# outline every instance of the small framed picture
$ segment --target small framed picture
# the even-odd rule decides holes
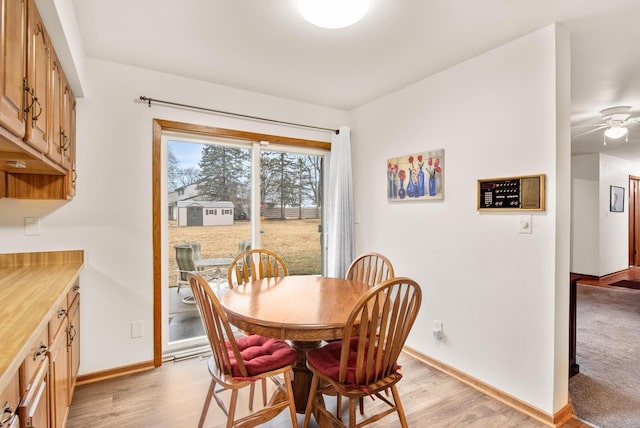
[[[624,212],[624,199],[625,191],[624,187],[610,186],[610,212]]]

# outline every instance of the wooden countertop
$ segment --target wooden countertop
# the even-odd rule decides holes
[[[0,295],[2,299],[0,306],[0,392],[5,388],[22,363],[30,347],[64,299],[76,281],[84,261],[84,252],[80,250],[30,253],[0,254]]]

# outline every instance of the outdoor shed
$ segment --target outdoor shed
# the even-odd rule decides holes
[[[205,226],[230,225],[234,225],[234,206],[232,202],[228,201],[202,201],[191,200],[187,201],[177,201],[178,214],[177,217],[178,226]]]

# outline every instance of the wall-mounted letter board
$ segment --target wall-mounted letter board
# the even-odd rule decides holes
[[[545,174],[513,177],[486,179],[478,179],[478,211],[499,211],[503,212],[512,211],[545,211]]]

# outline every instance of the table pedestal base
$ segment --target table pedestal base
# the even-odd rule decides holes
[[[298,360],[294,369],[293,388],[297,412],[304,415],[307,403],[313,375],[307,367],[306,364],[306,351],[309,350],[319,348],[321,343],[320,341],[309,342],[297,341],[293,341],[292,344],[298,353]]]
[[[293,341],[292,344],[298,353],[298,360],[294,369],[293,390],[297,413],[304,414],[308,400],[313,375],[306,365],[306,351],[320,347],[321,341],[306,342],[308,341]],[[334,427],[331,422],[320,414],[314,414],[319,428]]]

